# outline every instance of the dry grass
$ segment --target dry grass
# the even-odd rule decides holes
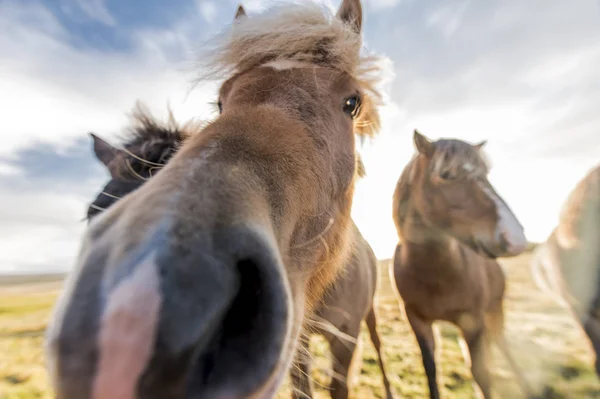
[[[529,254],[503,262],[509,276],[507,304],[507,335],[515,356],[527,372],[527,377],[539,387],[546,386],[546,399],[570,398],[600,398],[600,383],[592,369],[592,354],[587,341],[567,312],[545,297],[534,288],[529,275]],[[41,347],[43,330],[49,316],[49,310],[56,297],[56,286],[49,281],[32,288],[31,283],[17,287],[13,283],[0,285],[0,399],[16,399],[51,398],[45,373]],[[381,264],[381,282],[378,294],[378,313],[385,354],[385,360],[396,398],[428,398],[426,382],[418,348],[389,282],[388,275],[388,261]],[[447,398],[475,398],[471,376],[461,352],[457,330],[449,325],[440,325],[439,360],[442,395]],[[384,394],[374,351],[365,330],[362,336],[363,348],[361,369],[354,378],[353,398],[380,398]],[[326,398],[329,365],[326,342],[316,336],[311,344],[316,359],[313,371],[317,398]],[[496,398],[522,398],[513,377],[500,353],[494,351],[495,369],[494,373]],[[284,386],[280,397],[289,398],[289,388]]]

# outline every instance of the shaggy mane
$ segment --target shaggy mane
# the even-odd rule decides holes
[[[361,56],[362,44],[361,35],[355,32],[349,24],[345,24],[328,9],[311,1],[305,1],[300,4],[281,4],[262,14],[249,16],[235,21],[230,29],[210,40],[211,44],[203,55],[203,60],[199,65],[202,71],[198,80],[209,79],[224,79],[260,66],[268,62],[282,60],[294,60],[312,63],[316,65],[335,69],[348,74],[358,81],[363,91],[364,99],[360,117],[355,122],[356,134],[371,136],[378,132],[380,125],[379,117],[376,107],[382,98],[374,86],[381,80],[377,56]]]
[[[441,174],[444,172],[450,172],[454,176],[465,178],[476,176],[488,175],[489,170],[489,163],[482,151],[477,149],[472,145],[463,141],[454,139],[442,139],[434,142],[435,150],[433,157],[432,156],[433,173]],[[469,165],[470,170],[465,170],[465,165]]]
[[[145,105],[137,101],[135,106],[130,115],[132,122],[128,129],[121,137],[122,145],[122,152],[114,162],[113,166],[115,171],[123,176],[129,176],[132,171],[139,174],[144,169],[160,169],[175,153],[188,138],[201,130],[202,125],[192,120],[181,126],[175,121],[172,111],[168,110],[168,120],[163,124],[153,116]]]

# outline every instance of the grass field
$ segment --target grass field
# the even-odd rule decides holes
[[[600,398],[600,384],[592,368],[592,354],[587,341],[567,312],[535,289],[530,279],[528,267],[529,254],[503,261],[509,279],[507,301],[507,336],[515,356],[527,373],[527,378],[538,387],[546,386],[545,397],[549,399],[570,398]],[[51,307],[60,289],[60,282],[57,276],[50,276],[41,281],[37,279],[0,278],[0,399],[51,398],[41,346]],[[389,282],[388,275],[389,262],[382,261],[380,265],[382,273],[378,295],[378,313],[387,367],[396,398],[428,398],[426,382],[418,348]],[[442,396],[448,398],[475,398],[471,375],[460,349],[458,331],[449,325],[439,325],[438,360]],[[381,398],[383,393],[381,379],[374,352],[365,330],[361,337],[363,342],[362,361],[353,381],[352,398]],[[522,398],[512,375],[499,351],[494,351],[494,378],[496,398]],[[316,357],[313,372],[317,398],[326,398],[329,365],[326,343],[316,336],[310,344]],[[285,385],[279,397],[289,397],[289,390]]]

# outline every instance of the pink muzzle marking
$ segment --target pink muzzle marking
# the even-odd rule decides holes
[[[157,266],[154,260],[154,254],[150,254],[139,264],[131,275],[125,279],[109,293],[108,300],[101,319],[98,346],[99,358],[97,371],[92,388],[92,399],[134,399],[136,395],[136,388],[138,381],[151,358],[157,330],[162,297],[160,291],[160,280]]]

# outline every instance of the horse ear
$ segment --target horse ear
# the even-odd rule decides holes
[[[425,155],[429,158],[434,153],[434,147],[431,141],[425,136],[420,133],[415,129],[413,138],[415,146],[420,153]]]
[[[108,168],[110,163],[116,156],[120,151],[120,150],[114,147],[104,140],[92,133],[89,133],[93,141],[93,150],[95,155],[97,159],[101,162]]]
[[[339,8],[337,13],[337,17],[341,19],[345,23],[350,24],[357,33],[361,33],[362,23],[362,8],[360,0],[343,0],[343,1]]]
[[[484,140],[479,143],[475,145],[474,146],[477,151],[481,150],[487,143],[487,140]]]
[[[234,23],[236,21],[238,21],[246,17],[247,17],[247,15],[243,6],[240,4],[237,9],[234,19]]]

